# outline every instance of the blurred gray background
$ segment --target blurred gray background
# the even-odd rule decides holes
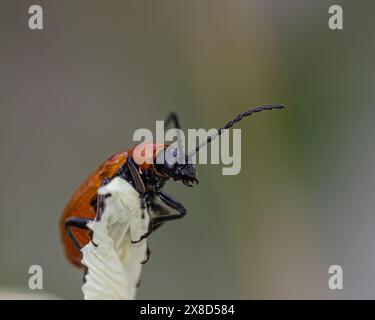
[[[0,14],[0,149],[0,172],[2,180],[0,196],[0,287],[27,286],[29,265],[38,264],[44,268],[44,290],[63,298],[81,299],[81,273],[67,262],[63,254],[58,227],[60,215],[71,194],[87,175],[109,155],[132,146],[132,132],[141,127],[154,129],[156,120],[163,120],[172,109],[178,113],[185,128],[218,127],[249,106],[272,103],[285,103],[289,108],[285,111],[259,114],[241,123],[242,133],[242,170],[239,176],[222,176],[220,166],[198,166],[200,185],[193,189],[171,183],[165,188],[185,204],[189,211],[185,219],[166,224],[150,238],[151,260],[144,268],[138,297],[155,299],[206,298],[274,299],[285,298],[375,298],[375,211],[374,128],[375,72],[374,1],[303,1],[299,0],[131,1],[20,1],[2,0]],[[33,4],[43,5],[45,30],[32,32],[28,27],[28,7]],[[344,10],[344,31],[331,31],[328,27],[328,6],[341,3]],[[344,291],[331,291],[328,287],[328,267],[333,264],[342,265],[344,272]]]

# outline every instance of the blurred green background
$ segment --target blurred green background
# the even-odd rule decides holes
[[[135,130],[142,127],[154,129],[156,120],[163,120],[172,109],[178,113],[185,128],[210,128],[219,126],[247,107],[262,104],[283,103],[290,107],[285,111],[259,114],[241,123],[242,133],[242,170],[239,176],[222,176],[220,166],[200,165],[198,169],[201,183],[194,190],[170,182],[166,189],[188,207],[187,218],[166,224],[150,238],[151,260],[144,268],[138,297],[155,299],[206,298],[274,299],[285,298],[375,298],[375,171],[374,128],[375,72],[374,1],[303,1],[299,0],[123,1],[20,1],[2,0],[0,13],[0,149],[0,170],[2,181],[0,196],[0,287],[27,286],[29,265],[36,264],[44,267],[44,289],[63,298],[80,299],[82,274],[66,261],[63,254],[58,227],[59,216],[72,193],[89,172],[110,155],[133,145],[132,136]],[[44,9],[44,31],[30,31],[27,25],[28,6],[39,3]],[[342,4],[344,12],[344,31],[333,31],[328,28],[328,7],[333,4]],[[331,291],[328,287],[328,267],[334,264],[342,265],[344,272],[344,291]]]

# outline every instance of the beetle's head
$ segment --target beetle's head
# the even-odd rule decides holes
[[[181,181],[185,185],[192,188],[195,183],[198,184],[199,182],[196,178],[196,169],[194,165],[187,163],[187,157],[185,153],[175,148],[169,147],[161,151],[160,151],[155,160],[154,167],[158,173],[165,177],[172,178],[176,181]]]

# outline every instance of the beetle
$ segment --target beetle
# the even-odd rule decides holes
[[[104,209],[104,200],[102,196],[98,196],[97,192],[100,187],[110,182],[112,178],[119,177],[126,180],[139,194],[141,207],[146,208],[148,213],[152,212],[152,220],[150,215],[149,231],[132,243],[139,242],[147,237],[164,223],[168,221],[183,218],[187,212],[186,208],[173,197],[162,190],[167,180],[171,179],[182,182],[185,186],[192,187],[198,183],[195,166],[189,162],[183,163],[170,163],[167,153],[172,152],[177,153],[178,149],[170,148],[167,144],[153,144],[144,146],[146,152],[153,152],[147,155],[151,157],[153,161],[137,165],[133,157],[134,147],[127,151],[116,153],[103,162],[97,169],[92,172],[73,194],[63,212],[60,222],[60,230],[65,253],[69,261],[78,267],[84,267],[81,262],[82,257],[80,249],[91,241],[91,235],[87,223],[93,220],[99,219]],[[208,137],[206,142],[197,147],[194,153],[220,135],[223,131],[232,127],[244,118],[263,110],[284,109],[285,105],[272,105],[260,106],[246,110],[238,115],[217,131],[217,135]],[[176,113],[170,113],[165,122],[166,127],[173,124],[176,129],[180,129],[180,123]],[[160,205],[156,201],[157,197],[165,206]],[[173,209],[174,213],[170,213],[166,207]],[[155,161],[162,156],[163,162]]]

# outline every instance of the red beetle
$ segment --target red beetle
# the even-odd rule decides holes
[[[63,212],[60,224],[60,228],[66,256],[76,266],[83,267],[81,261],[82,257],[80,249],[90,241],[91,237],[87,224],[102,214],[104,207],[102,196],[96,196],[99,188],[118,176],[130,183],[140,195],[140,206],[152,211],[153,215],[150,219],[149,230],[136,243],[147,237],[166,221],[182,218],[186,213],[185,207],[171,196],[162,191],[165,182],[171,178],[191,187],[197,182],[195,165],[188,163],[181,164],[168,162],[169,156],[161,153],[171,152],[175,153],[179,150],[169,148],[163,144],[146,145],[144,150],[152,150],[151,163],[136,164],[133,158],[133,152],[135,148],[117,153],[106,160],[82,183],[72,196]],[[215,137],[209,137],[204,145],[210,143],[213,139],[220,135],[224,130],[233,127],[233,125],[251,114],[265,110],[280,109],[286,108],[282,105],[269,105],[258,107],[244,111],[220,129]],[[181,128],[176,114],[172,113],[165,122],[166,126],[172,122],[175,128]],[[170,214],[166,208],[156,203],[157,197],[167,206],[174,209],[175,213]],[[159,155],[163,155],[164,162],[155,161]],[[199,145],[194,152],[197,152],[203,145]]]

